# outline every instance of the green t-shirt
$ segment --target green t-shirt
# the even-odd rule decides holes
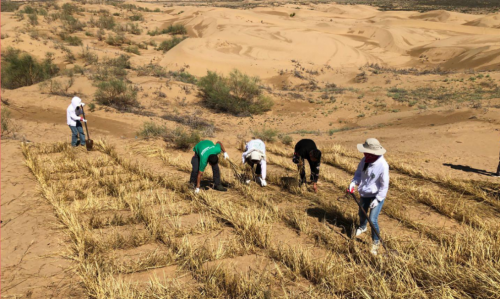
[[[193,151],[197,154],[200,159],[199,166],[199,171],[204,171],[208,163],[208,157],[213,154],[217,155],[221,152],[221,148],[220,144],[213,145],[215,144],[211,141],[209,140],[205,140],[200,142],[193,148]]]

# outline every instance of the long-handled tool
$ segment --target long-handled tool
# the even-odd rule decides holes
[[[363,208],[360,202],[354,194],[350,192],[348,192],[352,197],[357,204],[359,208],[360,209],[370,225],[372,232],[374,232],[379,239],[382,244],[383,247],[387,254],[388,253],[392,253],[386,246],[381,237],[379,233],[375,228],[374,224],[373,224],[365,210]]]
[[[86,147],[88,151],[91,151],[93,147],[93,140],[91,140],[89,134],[87,124],[85,121],[86,133],[87,133],[87,137],[85,141]],[[83,106],[81,107],[83,116],[86,121],[86,119],[84,111]]]

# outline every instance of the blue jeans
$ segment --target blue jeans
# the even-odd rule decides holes
[[[71,130],[72,134],[72,138],[71,145],[74,147],[80,145],[84,146],[85,144],[85,134],[84,134],[82,125],[80,121],[76,121],[77,125],[75,126],[69,126]],[[78,135],[80,140],[79,142],[78,140]]]
[[[381,211],[383,205],[385,201],[385,198],[383,201],[378,204],[375,208],[370,210],[369,214],[369,218],[370,220],[373,224],[377,232],[380,234],[380,232],[378,224],[378,217]],[[375,200],[375,197],[361,197],[360,202],[361,206],[363,207],[364,211],[368,213],[368,210],[372,201]],[[366,229],[367,225],[367,219],[360,209],[359,211],[360,224],[360,228]],[[376,232],[372,231],[372,239],[375,245],[379,243],[379,239],[375,233]]]

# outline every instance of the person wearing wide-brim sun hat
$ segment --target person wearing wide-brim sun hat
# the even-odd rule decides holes
[[[360,195],[360,201],[361,205],[366,212],[370,208],[369,217],[375,228],[379,233],[378,218],[388,192],[389,184],[389,166],[383,155],[387,152],[376,138],[369,138],[362,144],[357,145],[358,150],[364,154],[364,157],[359,164],[352,181],[347,192],[354,193],[355,186],[358,186],[358,191]],[[359,211],[360,224],[356,231],[356,237],[367,231],[367,220],[362,211]],[[376,256],[380,241],[376,233],[372,231],[373,246],[370,252]]]

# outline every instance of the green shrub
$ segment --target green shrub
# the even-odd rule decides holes
[[[282,143],[289,146],[290,145],[292,144],[293,140],[293,138],[289,135],[280,135],[278,136]]]
[[[167,127],[164,125],[157,124],[154,122],[144,122],[141,130],[137,132],[137,135],[144,138],[165,137],[167,133]]]
[[[195,76],[186,72],[182,71],[183,72],[170,72],[170,74],[175,80],[186,83],[196,84],[197,80]]]
[[[2,1],[1,4],[1,12],[13,12],[19,9],[19,8],[21,4],[20,2],[4,1]]]
[[[275,141],[277,136],[278,136],[279,131],[275,129],[268,129],[264,127],[261,131],[252,131],[253,136],[266,142],[273,142]]]
[[[26,5],[22,11],[23,13],[28,14],[36,14],[37,12],[37,10],[31,6],[29,5],[27,5],[27,7]],[[2,5],[3,7],[3,4]]]
[[[294,12],[290,14],[290,17],[293,17],[297,14]]]
[[[165,68],[160,66],[161,65],[154,64],[150,64],[136,68],[137,74],[137,76],[149,76],[162,77],[166,77],[167,75]]]
[[[214,72],[208,71],[207,76],[203,77],[198,81],[198,85],[201,90],[205,103],[210,107],[219,111],[228,112],[235,115],[239,115],[260,114],[270,110],[273,105],[273,101],[268,97],[263,95],[258,85],[261,80],[257,77],[251,77],[236,70],[233,70],[228,77],[220,76]]]
[[[110,34],[106,40],[106,43],[110,45],[116,46],[120,46],[125,43],[129,43],[129,41],[122,35],[117,35],[113,36]]]
[[[154,31],[148,31],[148,35],[154,36],[164,34],[178,35],[182,35],[187,34],[187,31],[184,25],[180,24],[176,24],[178,25],[171,25],[168,27],[161,30],[160,30],[157,28],[156,27]]]
[[[79,46],[83,45],[82,41],[79,37],[75,36],[65,36],[63,37],[62,37],[65,42],[69,43],[69,45],[74,46]]]
[[[35,26],[39,24],[38,22],[38,18],[37,15],[33,13],[34,14],[29,14],[28,16],[29,24],[33,26]]]
[[[142,14],[134,14],[128,18],[132,21],[143,21],[144,19]]]
[[[122,54],[116,58],[104,60],[106,61],[104,62],[106,65],[113,66],[119,68],[127,69],[131,69],[130,58],[130,56]]]
[[[125,46],[124,51],[131,53],[133,53],[137,55],[140,55],[139,48],[136,46],[134,45],[130,45],[126,47]]]
[[[96,108],[95,104],[93,103],[89,103],[91,104],[88,104],[90,112],[94,112]]]
[[[70,3],[66,3],[62,5],[62,9],[64,14],[72,15],[74,13],[78,12],[78,8],[77,6]]]
[[[185,37],[180,37],[182,38],[177,37],[173,37],[172,39],[164,41],[158,46],[156,50],[166,52],[168,51],[187,38]]]
[[[83,31],[83,27],[84,29],[86,27],[85,23],[81,22],[71,15],[67,14],[64,14],[60,17],[63,27],[64,30],[70,33],[73,33],[77,31]]]
[[[99,82],[97,85],[98,90],[96,92],[94,96],[97,103],[115,108],[119,110],[128,110],[131,108],[140,106],[137,100],[137,92],[134,88],[123,81],[118,79],[112,79],[108,81]]]
[[[57,66],[53,64],[51,59],[49,56],[41,62],[39,62],[29,54],[20,52],[20,50],[9,48],[2,54],[1,71],[1,87],[9,89],[13,89],[34,84],[43,81],[52,77],[58,72]]]
[[[79,57],[84,59],[86,64],[90,65],[97,64],[98,60],[98,55],[90,51],[88,45],[85,49],[85,47],[82,47],[82,51]]]
[[[183,150],[187,150],[190,149],[199,142],[201,141],[201,137],[199,133],[196,131],[188,132],[183,129],[184,128],[179,127],[174,130],[174,131],[170,133],[165,137],[165,141],[169,142],[173,142],[176,148]]]
[[[113,29],[116,24],[113,16],[107,16],[101,15],[98,21],[97,22],[98,27],[102,29],[106,29],[110,30]]]

